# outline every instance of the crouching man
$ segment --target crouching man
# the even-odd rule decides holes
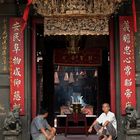
[[[99,136],[101,140],[115,140],[117,136],[117,124],[116,119],[114,113],[110,112],[110,107],[108,103],[104,103],[102,106],[103,113],[96,119],[90,127],[88,131],[90,133],[92,132],[93,126]]]
[[[48,112],[45,110],[41,110],[40,114],[34,118],[31,124],[31,133],[33,140],[53,140],[54,137],[56,132],[56,129],[50,126],[47,121],[46,119],[48,116]]]

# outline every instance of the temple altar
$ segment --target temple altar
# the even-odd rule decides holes
[[[85,115],[86,120],[85,121],[87,122],[81,121],[77,123],[74,122],[74,120],[69,122],[68,127],[68,134],[86,134],[85,131],[85,125],[84,123],[88,124],[87,125],[87,129],[89,128],[92,123],[96,118],[98,116],[94,115]],[[66,125],[67,115],[58,115],[56,116],[57,120],[57,125],[56,130],[57,128],[57,133],[62,134],[60,133],[65,133],[66,127]]]

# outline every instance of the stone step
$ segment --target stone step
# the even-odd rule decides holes
[[[56,140],[98,140],[98,137],[95,135],[91,135],[87,136],[83,135],[67,135],[67,137],[66,137],[63,135],[57,135],[55,139]]]

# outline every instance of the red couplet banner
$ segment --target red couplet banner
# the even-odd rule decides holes
[[[134,41],[133,18],[130,16],[120,16],[119,18],[119,22],[120,40],[120,71],[121,89],[121,110],[122,114],[125,114],[125,108],[129,105],[133,105],[131,106],[136,107],[136,96],[135,79],[135,64]]]
[[[23,25],[23,21],[22,18],[10,18],[10,106],[11,110],[12,110],[14,106],[20,106],[21,110],[20,111],[20,115],[25,115],[24,97],[24,33],[22,32],[21,31]]]

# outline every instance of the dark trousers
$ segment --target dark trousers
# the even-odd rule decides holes
[[[116,130],[112,124],[113,123],[108,123],[106,127],[106,129],[104,129],[102,135],[111,135],[113,139],[115,139],[117,135]],[[102,127],[98,122],[95,126],[94,124],[94,128],[96,131],[97,133],[101,128]]]

